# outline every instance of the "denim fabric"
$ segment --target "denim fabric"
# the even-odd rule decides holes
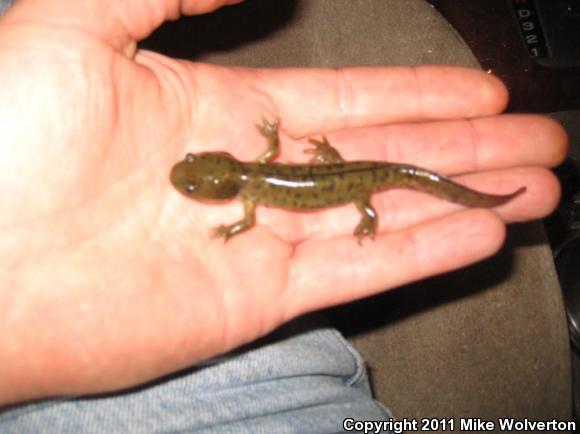
[[[0,15],[1,15],[10,7],[13,2],[13,0],[0,0]]]
[[[343,419],[350,418],[359,421],[388,420],[391,416],[388,410],[372,399],[364,365],[359,355],[338,332],[329,327],[297,332],[290,325],[269,338],[237,352],[214,360],[153,384],[115,395],[51,400],[15,407],[0,413],[0,432],[7,434],[16,433],[172,433],[329,433],[346,432],[343,427]]]

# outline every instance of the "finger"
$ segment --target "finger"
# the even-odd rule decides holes
[[[477,70],[443,66],[424,66],[416,68],[388,67],[363,67],[332,69],[287,69],[262,71],[259,76],[259,86],[271,96],[287,131],[292,135],[309,135],[326,131],[359,126],[376,125],[396,122],[477,117],[499,113],[505,107],[507,100],[507,90],[497,78]]]
[[[352,237],[342,237],[324,241],[313,241],[302,244],[295,250],[290,270],[289,287],[287,306],[294,306],[294,310],[287,313],[289,318],[305,312],[368,296],[398,286],[468,265],[492,255],[501,247],[505,236],[505,228],[501,221],[494,213],[484,210],[467,210],[402,231],[378,236],[372,241],[366,241],[360,247]]]
[[[532,115],[503,115],[476,119],[434,122],[415,124],[406,123],[375,127],[341,130],[327,135],[332,146],[336,147],[346,160],[373,160],[412,164],[424,167],[446,174],[454,174],[510,167],[535,165],[552,167],[562,162],[567,152],[567,135],[561,125],[548,117]],[[295,161],[305,161],[302,146],[286,146],[286,152],[292,153],[285,158]]]
[[[117,49],[124,50],[128,44],[144,39],[165,21],[177,19],[181,14],[188,15],[207,13],[224,6],[240,3],[244,0],[161,0],[152,2],[144,0],[118,2],[114,0],[98,2],[55,0],[48,2],[44,0],[21,0],[16,2],[5,18],[4,23],[25,22],[34,22],[39,28],[41,24],[47,24],[68,27],[88,33],[112,45]]]
[[[479,191],[497,194],[506,194],[516,191],[522,186],[526,186],[526,192],[503,205],[492,209],[505,223],[543,218],[554,210],[560,197],[560,188],[557,178],[548,170],[537,167],[520,168],[477,173],[453,178],[457,182]],[[293,243],[311,239],[319,240],[352,234],[355,227],[360,219],[360,215],[354,206],[343,206],[323,211],[312,213],[302,213],[298,219],[295,214],[277,210],[268,209],[260,210],[258,216],[259,222],[269,227],[280,237],[286,241]],[[443,216],[463,210],[462,206],[420,192],[400,189],[374,194],[371,203],[377,212],[379,224],[378,233],[389,233],[405,230]]]

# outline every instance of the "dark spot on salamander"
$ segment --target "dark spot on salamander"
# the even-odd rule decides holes
[[[321,191],[326,192],[334,191],[335,187],[334,183],[330,183],[326,185],[321,187]]]

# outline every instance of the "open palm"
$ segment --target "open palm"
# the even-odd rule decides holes
[[[559,187],[546,168],[559,162],[565,151],[565,135],[552,121],[536,116],[495,116],[505,105],[506,91],[496,79],[475,71],[441,67],[285,70],[235,69],[180,61],[137,49],[134,44],[163,21],[178,14],[176,2],[164,1],[165,11],[132,10],[139,2],[92,11],[90,2],[38,2],[21,0],[0,23],[0,162],[3,172],[0,188],[0,329],[4,338],[0,350],[0,403],[53,394],[97,392],[139,383],[249,342],[301,313],[350,300],[472,263],[495,252],[503,242],[504,222],[539,218],[555,207]],[[377,195],[373,200],[381,218],[378,236],[359,247],[352,233],[358,217],[354,206],[304,214],[268,209],[258,210],[258,227],[225,243],[210,236],[211,227],[241,218],[240,204],[210,205],[187,200],[172,188],[168,180],[169,168],[189,151],[225,150],[242,160],[254,160],[266,147],[255,127],[262,117],[281,120],[282,161],[305,161],[305,139],[324,133],[347,159],[375,159],[414,163],[458,177],[459,181],[486,192],[508,193],[525,184],[528,193],[495,211],[469,210],[416,193],[395,191]],[[226,1],[192,1],[181,4],[183,13],[207,12]]]

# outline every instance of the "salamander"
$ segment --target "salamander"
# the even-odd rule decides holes
[[[267,150],[254,162],[242,162],[225,152],[189,153],[171,169],[170,180],[173,186],[185,196],[199,200],[226,201],[238,197],[243,203],[244,217],[234,224],[217,226],[212,234],[228,239],[249,229],[255,225],[255,210],[257,206],[279,207],[290,210],[313,210],[336,206],[353,202],[362,216],[354,231],[359,243],[365,237],[375,238],[378,220],[377,213],[370,203],[371,194],[389,189],[405,188],[421,191],[449,201],[469,207],[489,208],[501,205],[511,200],[525,191],[525,186],[510,194],[500,195],[488,194],[470,189],[434,172],[417,166],[373,161],[360,161],[346,162],[324,137],[320,140],[308,140],[314,147],[304,151],[314,156],[308,164],[282,164],[273,162],[279,152],[278,122],[263,121],[257,128],[268,144]]]

